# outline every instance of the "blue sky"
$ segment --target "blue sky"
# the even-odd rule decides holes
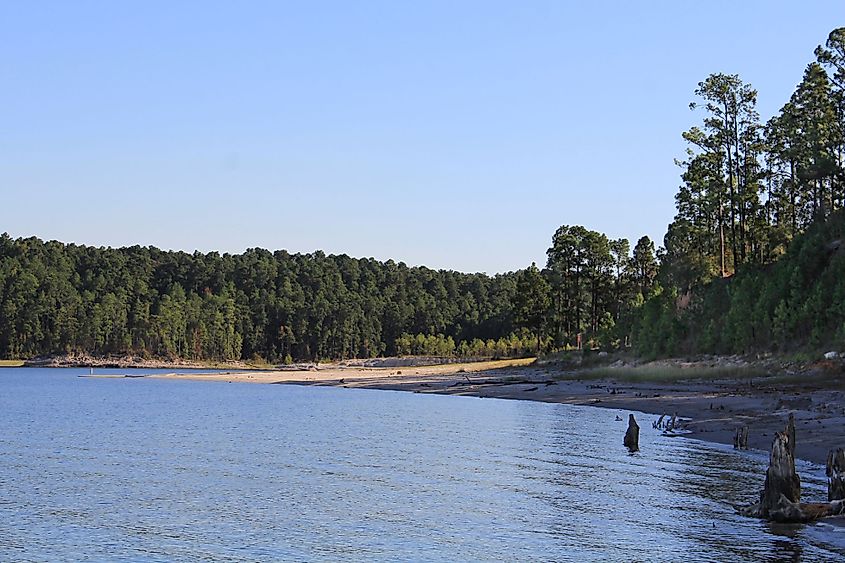
[[[152,245],[167,249],[238,252],[250,247],[350,254],[465,271],[501,272],[543,262],[552,234],[561,224],[577,224],[634,241],[645,233],[659,244],[674,213],[673,198],[680,180],[673,159],[684,156],[681,133],[703,117],[687,108],[697,83],[713,72],[737,73],[758,89],[760,115],[767,120],[789,97],[817,47],[834,27],[845,25],[843,2],[510,2],[453,0],[448,2],[7,2],[0,4],[0,199],[3,209],[0,232],[100,246]]]

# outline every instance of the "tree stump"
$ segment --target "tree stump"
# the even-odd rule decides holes
[[[794,463],[796,440],[795,429],[794,414],[790,412],[788,419],[787,427],[785,431],[788,436],[788,444],[793,461],[793,466],[794,468]]]
[[[760,501],[760,512],[762,517],[780,521],[793,521],[795,514],[792,506],[800,502],[800,479],[795,470],[794,453],[794,444],[790,439],[794,434],[794,421],[791,415],[789,422],[785,431],[776,433],[773,443],[769,466]]]
[[[845,500],[831,499],[830,503],[800,503],[800,479],[795,470],[795,433],[794,418],[791,414],[785,432],[776,432],[763,490],[760,495],[760,501],[756,504],[740,510],[741,514],[775,521],[792,523],[807,522],[829,516],[845,513]],[[840,448],[835,455],[832,451],[828,459],[828,477],[836,471],[837,481],[840,485],[845,474],[845,454]],[[829,486],[829,499],[831,494],[833,477]]]
[[[632,413],[629,416],[628,427],[623,442],[624,446],[628,448],[630,452],[635,452],[639,450],[638,440],[639,438],[639,427]]]
[[[839,501],[845,499],[845,450],[840,448],[835,450],[830,451],[827,459],[826,474],[828,478],[828,501]]]
[[[734,449],[748,449],[748,426],[743,426],[736,429],[734,440]]]

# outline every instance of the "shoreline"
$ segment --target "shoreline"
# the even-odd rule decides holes
[[[84,354],[68,355],[44,357],[17,361],[16,367],[57,368],[94,368],[117,369],[221,369],[258,370],[265,369],[242,361],[222,362],[203,362],[181,359],[146,358],[128,355],[122,356],[92,356]]]
[[[557,367],[531,365],[532,359],[525,359],[393,368],[332,365],[309,370],[235,371],[205,374],[187,373],[152,374],[152,378],[278,384],[291,384],[386,390],[549,402],[601,407],[650,413],[655,417],[638,421],[641,426],[654,422],[660,415],[677,416],[684,420],[679,426],[687,437],[731,445],[737,428],[748,425],[748,447],[769,452],[775,432],[782,431],[791,412],[795,415],[797,435],[796,457],[823,465],[830,449],[845,447],[845,387],[839,375],[807,373],[791,378],[778,374],[708,379],[700,377],[667,381],[626,381],[627,374],[620,369],[617,377],[606,377],[615,372],[612,368],[602,370],[603,377],[595,378],[586,370],[566,371]]]
[[[260,361],[251,362],[244,360],[199,361],[180,358],[153,358],[131,355],[94,356],[84,353],[76,353],[32,358],[23,360],[0,360],[0,367],[73,368],[142,369],[178,369],[299,372],[354,368],[426,368],[435,366],[491,364],[522,364],[534,361],[534,358],[526,358],[503,360],[493,360],[485,358],[467,358],[424,356],[392,357],[330,361],[320,363],[305,361],[293,363],[289,365],[271,364]]]
[[[661,415],[676,416],[684,420],[678,426],[685,431],[684,436],[732,446],[737,427],[748,426],[748,448],[769,453],[775,432],[784,431],[790,412],[795,415],[797,432],[796,457],[824,466],[830,449],[845,447],[845,397],[840,390],[823,385],[811,389],[804,385],[776,389],[763,378],[752,385],[742,381],[728,380],[701,382],[692,381],[668,383],[629,383],[606,379],[593,380],[587,379],[556,380],[534,367],[509,374],[517,377],[519,382],[490,379],[480,382],[463,384],[460,380],[410,382],[378,381],[354,383],[348,387],[394,390],[519,400],[528,400],[636,411],[653,415],[638,422],[642,426],[655,422]]]

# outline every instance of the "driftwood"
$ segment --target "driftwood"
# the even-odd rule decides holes
[[[638,440],[639,436],[639,427],[632,413],[629,416],[628,427],[623,442],[624,446],[628,448],[630,452],[635,452],[639,450]]]
[[[763,490],[760,495],[760,502],[740,510],[742,514],[774,521],[791,523],[806,522],[829,516],[845,513],[845,501],[837,500],[827,503],[800,503],[800,479],[795,470],[795,434],[794,417],[790,415],[788,424],[784,432],[777,432],[773,441],[770,459]]]
[[[748,449],[748,426],[743,426],[736,429],[736,432],[734,438],[734,449]]]
[[[668,431],[672,431],[676,428],[677,416],[677,412],[675,412],[669,421],[666,426],[666,430]]]
[[[657,421],[652,423],[653,428],[658,429],[664,429],[664,434],[673,432],[678,428],[683,426],[683,419],[679,419],[676,411],[670,418],[668,414],[662,414]]]
[[[828,478],[828,501],[839,501],[845,499],[845,450],[839,449],[830,451],[828,455],[826,467],[826,474]]]

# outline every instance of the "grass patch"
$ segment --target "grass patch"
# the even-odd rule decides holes
[[[23,360],[0,360],[0,367],[21,367],[25,364]]]
[[[270,370],[276,368],[276,365],[262,359],[255,359],[243,362],[251,369],[264,370]]]
[[[774,375],[766,379],[766,383],[781,385],[815,384],[819,385],[840,384],[843,378],[843,373],[820,372],[808,373],[798,372],[800,373],[786,373]]]
[[[766,376],[767,372],[757,366],[692,366],[688,367],[660,365],[656,366],[643,365],[643,366],[600,367],[577,370],[554,378],[560,380],[590,380],[611,379],[622,382],[636,383],[645,382],[675,382],[696,380],[701,381],[728,379],[748,379]]]

